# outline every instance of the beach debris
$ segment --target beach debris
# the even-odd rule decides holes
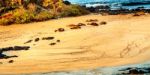
[[[13,46],[15,47],[10,47],[0,48],[0,51],[11,51],[24,50],[29,50],[30,46]]]
[[[93,23],[88,23],[88,25],[97,26],[99,26],[99,24],[95,22],[91,22]]]
[[[104,21],[103,21],[99,23],[101,24],[99,25],[106,25],[108,23]]]
[[[51,43],[48,45],[52,45],[52,46],[57,44],[55,43]]]
[[[57,40],[57,42],[60,42],[60,40]]]
[[[43,37],[42,40],[51,40],[55,38],[56,37]]]
[[[79,23],[76,25],[81,26],[85,26],[87,25],[83,23]]]
[[[28,41],[23,44],[31,43],[33,40],[28,40]]]
[[[86,20],[86,22],[98,22],[98,19],[88,19],[90,20]]]
[[[8,63],[13,63],[15,61],[13,60],[9,60]]]
[[[39,38],[37,38],[36,37],[35,42],[37,42],[41,39]]]

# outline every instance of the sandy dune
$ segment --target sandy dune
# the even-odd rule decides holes
[[[5,59],[1,59],[0,62],[3,62],[3,64],[0,64],[0,74],[10,74],[31,73],[46,72],[59,71],[70,70],[83,69],[100,67],[121,65],[138,63],[150,60],[150,22],[149,24],[150,19],[150,15],[146,15],[138,17],[132,17],[132,15],[123,15],[111,16],[91,15],[87,15],[89,16],[74,17],[70,18],[66,18],[54,20],[43,22],[34,23],[21,25],[1,26],[0,27],[0,47],[14,46],[15,45],[31,46],[31,49],[27,51],[9,52],[5,54],[12,55],[16,55],[20,56],[18,58]],[[85,23],[87,22],[84,21],[88,19],[97,19],[99,20],[98,24],[102,21],[106,21],[108,25],[96,26],[86,26],[76,30],[72,30],[66,27],[66,25],[70,24]],[[24,44],[27,40],[34,39],[36,38],[40,38],[40,42],[32,42],[28,44]],[[54,36],[56,38],[53,40],[41,40],[42,37],[48,37],[50,36]],[[58,28],[65,28],[65,32],[55,32],[53,31]],[[60,42],[58,42],[53,46],[52,46],[48,44],[58,41],[56,40],[60,40]],[[13,59],[15,63],[9,63],[7,62],[12,59]]]

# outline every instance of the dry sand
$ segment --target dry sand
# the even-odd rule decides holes
[[[21,25],[1,26],[0,27],[0,48],[5,47],[18,45],[21,46],[31,46],[31,49],[27,51],[9,52],[5,54],[12,55],[17,55],[20,57],[16,58],[6,59],[1,59],[0,62],[3,62],[3,64],[0,64],[0,74],[12,74],[31,73],[48,72],[69,70],[84,69],[100,67],[113,66],[121,65],[138,63],[143,62],[150,60],[150,21],[150,15],[145,15],[138,17],[134,17],[131,15],[118,15],[112,16],[90,15],[86,15],[88,16],[73,17],[69,18],[65,18],[54,20],[47,21],[43,22],[33,23]],[[66,25],[70,24],[85,23],[87,22],[84,21],[88,19],[98,19],[100,23],[102,21],[106,21],[107,23],[106,25],[98,26],[86,26],[76,30],[72,30],[66,27]],[[54,40],[50,40],[46,41],[41,40],[38,42],[34,42],[27,44],[23,44],[28,40],[38,38],[47,37],[49,36],[54,36],[55,38]],[[54,32],[54,30],[61,27],[66,29],[65,30],[64,32]],[[53,42],[56,42],[56,40],[60,40],[60,42],[53,46],[48,45]],[[9,60],[14,60],[14,63],[8,63]]]

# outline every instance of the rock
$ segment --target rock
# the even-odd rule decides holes
[[[79,26],[74,24],[70,24],[66,26],[69,27],[74,27]]]
[[[15,47],[10,47],[0,48],[0,52],[1,50],[2,52],[5,51],[11,51],[15,50],[13,51],[18,50],[29,50],[30,47],[28,46],[13,46]]]
[[[63,3],[67,5],[71,5],[71,2],[67,1],[63,1]]]
[[[80,27],[79,25],[71,24],[66,26],[69,27],[71,29],[81,29],[81,26],[80,28],[81,24],[80,23]]]
[[[36,37],[35,42],[37,42],[41,39],[39,38],[37,38]]]
[[[56,32],[58,32],[58,30],[53,31]]]
[[[29,50],[30,47],[28,46],[14,46],[14,50]]]
[[[69,29],[81,29],[81,27],[79,26],[75,26],[77,27],[72,27]]]
[[[28,40],[28,41],[23,44],[31,43],[33,40]]]
[[[50,43],[50,45],[56,45],[56,43]]]
[[[103,21],[99,23],[101,24],[99,25],[106,25],[108,23],[104,21]]]
[[[60,42],[60,40],[57,40],[57,42]]]
[[[7,51],[14,50],[14,48],[12,47],[6,47],[4,48],[0,48],[0,51]]]
[[[78,26],[86,26],[86,24],[82,23],[78,23]]]
[[[99,26],[99,24],[94,22],[90,23],[88,23],[88,25],[97,26]]]
[[[131,69],[133,70],[129,70],[129,74],[144,74],[144,71],[136,69]]]
[[[0,64],[3,64],[1,61]]]
[[[4,54],[1,53],[0,55],[0,59],[6,59],[15,57],[19,57],[15,55],[13,56],[8,56]]]
[[[63,28],[58,28],[58,30],[56,31],[60,32],[64,32],[66,30]]]
[[[29,50],[30,47],[29,46],[14,46],[14,47],[5,47],[5,48],[0,48],[0,51],[4,52],[3,51]],[[1,53],[1,52],[0,53]]]
[[[6,56],[6,55],[1,53],[0,55],[0,59],[4,59]]]
[[[43,37],[42,40],[51,40],[55,38],[56,37]]]
[[[15,61],[13,60],[9,60],[8,63],[13,63]]]

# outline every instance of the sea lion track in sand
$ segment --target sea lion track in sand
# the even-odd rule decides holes
[[[120,58],[124,58],[124,57],[128,56],[129,53],[136,48],[138,51],[139,52],[134,55],[133,55],[129,57],[133,57],[137,55],[142,53],[143,51],[144,50],[148,48],[150,48],[149,46],[147,46],[141,49],[139,45],[137,45],[137,42],[136,44],[134,40],[133,43],[132,41],[129,45],[128,43],[127,45],[120,53]]]

